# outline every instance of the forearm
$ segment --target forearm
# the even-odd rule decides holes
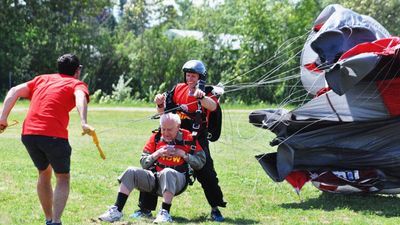
[[[3,106],[0,115],[0,119],[2,120],[6,120],[8,117],[10,113],[12,108],[14,107],[17,100],[21,97],[28,97],[29,95],[29,90],[26,84],[24,83],[12,88],[11,88],[7,94],[3,103]]]
[[[206,156],[204,151],[200,151],[193,155],[189,154],[188,153],[186,161],[193,169],[198,170],[199,170],[205,165],[206,161]]]
[[[81,124],[87,124],[87,107],[88,109],[87,101],[86,97],[84,93],[80,91],[79,90],[76,94],[76,107],[79,114],[81,120]]]
[[[14,106],[19,97],[15,95],[15,90],[12,88],[7,94],[7,95],[5,98],[2,109],[0,116],[0,119],[3,120],[7,120],[8,117],[11,110]]]
[[[201,105],[208,110],[212,111],[216,110],[217,106],[217,103],[211,98],[207,96],[204,96],[204,98],[200,100]]]
[[[151,166],[155,164],[154,163],[156,160],[157,159],[153,157],[152,154],[145,152],[143,152],[141,156],[140,162],[143,169],[147,169],[151,167]]]

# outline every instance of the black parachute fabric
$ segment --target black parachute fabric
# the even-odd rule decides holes
[[[400,131],[400,63],[399,56],[400,38],[390,37],[389,33],[374,19],[356,13],[339,5],[329,5],[315,21],[313,29],[303,48],[301,63],[301,78],[306,91],[316,96],[304,105],[291,111],[283,109],[270,109],[253,111],[249,116],[250,123],[258,127],[271,130],[277,136],[271,142],[271,146],[277,146],[277,152],[255,156],[272,180],[280,182],[286,179],[299,191],[305,182],[310,181],[320,190],[338,193],[358,192],[371,193],[400,193],[400,139],[397,135]]]

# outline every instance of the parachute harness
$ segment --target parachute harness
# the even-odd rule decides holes
[[[186,190],[188,185],[192,186],[194,183],[196,179],[195,174],[194,176],[193,170],[189,163],[187,162],[186,161],[184,165],[176,166],[167,166],[160,163],[156,161],[152,167],[149,169],[153,172],[155,179],[155,186],[152,191],[151,193],[156,194],[157,190],[158,190],[159,184],[157,173],[156,166],[160,168],[172,168],[178,171],[178,172],[182,172],[182,166],[186,167],[185,170],[186,182],[184,188],[175,195],[178,195]],[[178,145],[190,145],[190,149],[189,155],[193,155],[196,149],[196,140],[194,136],[193,135],[193,139],[191,141],[179,140],[174,140],[169,144]],[[155,138],[155,148],[161,139],[161,132],[159,127],[158,129],[154,130],[153,129],[153,133],[156,133]]]

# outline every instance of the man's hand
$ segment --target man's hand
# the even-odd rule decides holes
[[[158,106],[162,105],[163,107],[166,97],[164,94],[157,94],[154,99],[154,101],[157,105]]]
[[[199,89],[196,89],[193,95],[195,97],[198,99],[203,99],[205,96],[205,92]]]
[[[168,156],[169,156],[168,153],[169,149],[170,150],[167,146],[164,146],[155,151],[152,155],[154,159],[158,159],[159,157]]]
[[[181,150],[183,149],[176,148],[172,148],[167,152],[167,156],[177,156],[184,157],[185,155],[185,151]]]
[[[83,129],[82,135],[87,134],[91,135],[89,134],[95,130],[92,126],[91,126],[85,123],[81,125],[82,127],[82,131]]]
[[[185,104],[181,104],[183,105],[179,105],[179,108],[184,112],[188,112],[188,106]]]
[[[1,124],[0,127],[0,134],[4,132],[7,127],[7,125],[5,125]]]
[[[0,133],[4,132],[8,125],[7,120],[5,119],[0,119]]]

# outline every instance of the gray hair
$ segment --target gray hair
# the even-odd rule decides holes
[[[175,123],[179,125],[181,124],[181,120],[179,116],[176,114],[171,113],[167,113],[162,115],[161,114],[160,121],[160,125],[161,125],[166,121],[171,120],[175,122]]]

